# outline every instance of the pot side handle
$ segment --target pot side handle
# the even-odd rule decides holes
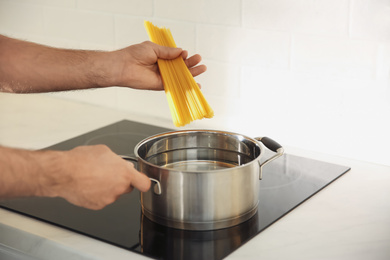
[[[268,137],[256,137],[254,139],[262,143],[266,147],[270,150],[276,153],[275,155],[269,158],[265,161],[262,163],[259,162],[260,167],[259,180],[263,179],[262,178],[262,169],[264,166],[265,165],[283,155],[284,153],[284,148],[278,143],[272,139]]]
[[[153,178],[148,177],[152,182],[156,182],[155,183],[153,190],[155,194],[160,195],[161,195],[162,191],[160,182],[157,180]],[[128,156],[123,155],[119,155],[121,158],[127,161],[131,161],[137,164],[138,162],[136,158]]]

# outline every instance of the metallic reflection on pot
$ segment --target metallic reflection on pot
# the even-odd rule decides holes
[[[134,149],[138,170],[146,174],[150,178],[160,182],[161,190],[157,195],[152,189],[141,194],[142,211],[150,219],[160,224],[175,228],[190,230],[212,230],[230,227],[246,221],[254,215],[257,210],[259,198],[259,186],[263,166],[283,155],[283,147],[269,138],[252,138],[230,132],[214,130],[184,130],[158,134],[142,140]],[[273,155],[261,163],[265,147],[273,151]]]
[[[145,254],[158,259],[168,259],[172,260],[181,259],[191,260],[214,259],[222,259],[258,233],[258,227],[259,223],[257,212],[252,218],[238,225],[228,228],[209,231],[195,231],[170,228],[156,223],[150,220],[143,214],[141,216],[140,237],[141,251]]]

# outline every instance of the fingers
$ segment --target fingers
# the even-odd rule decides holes
[[[195,66],[201,61],[201,56],[197,54],[196,54],[187,59],[185,59],[185,63],[186,65],[189,69],[191,73],[194,77],[199,75],[203,73],[207,70],[207,67],[204,65]]]
[[[148,42],[148,44],[152,44],[152,46],[157,56],[157,58],[164,59],[172,59],[177,58],[180,54],[184,61],[186,65],[190,70],[191,73],[194,77],[203,73],[208,69],[205,65],[200,65],[196,67],[195,66],[200,63],[202,59],[200,55],[196,54],[192,56],[187,59],[188,55],[188,51],[184,50],[180,48],[172,48],[163,46],[150,42]]]
[[[185,59],[185,62],[186,66],[190,68],[198,64],[202,59],[200,55],[198,54],[196,54],[187,59]]]
[[[149,190],[151,185],[151,182],[149,178],[144,174],[136,170],[133,165],[129,163],[129,167],[131,176],[131,186],[128,191],[130,192],[132,190],[132,186],[142,192],[145,192]]]
[[[207,67],[204,65],[200,65],[196,67],[189,68],[190,73],[194,76],[192,77],[195,77],[203,73],[207,70]]]

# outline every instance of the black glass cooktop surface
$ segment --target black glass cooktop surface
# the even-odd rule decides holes
[[[349,170],[351,168],[296,156],[290,154],[286,154],[264,167],[263,180],[259,181],[260,189],[258,210],[254,217],[239,225],[229,228],[211,231],[189,231],[170,228],[154,223],[142,215],[139,200],[141,195],[136,190],[119,198],[116,202],[98,211],[90,210],[75,206],[60,198],[25,198],[0,201],[0,207],[5,208],[73,231],[156,259],[222,259],[302,203]],[[132,156],[135,145],[141,140],[154,134],[169,131],[169,129],[124,120],[90,132],[52,146],[47,149],[68,150],[80,145],[107,144],[116,154]]]

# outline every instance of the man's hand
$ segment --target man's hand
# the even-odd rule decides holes
[[[52,197],[61,197],[73,204],[83,207],[96,210],[101,209],[119,198],[122,194],[130,192],[135,188],[143,192],[147,191],[150,187],[151,183],[149,178],[135,169],[133,165],[129,162],[124,160],[110,150],[107,146],[101,145],[94,146],[81,146],[68,151],[32,151],[0,147],[0,198],[7,198],[37,196]]]
[[[59,177],[63,181],[51,183],[50,178],[47,187],[51,187],[51,192],[66,199],[73,204],[91,209],[100,209],[112,203],[118,199],[120,195],[130,192],[135,188],[143,192],[147,191],[150,187],[151,183],[149,178],[135,169],[132,163],[124,160],[110,150],[107,146],[100,145],[94,146],[81,146],[64,153],[63,163],[63,167],[58,174],[64,175]],[[67,178],[62,177],[67,175]]]
[[[187,59],[188,52],[178,48],[173,48],[161,46],[146,40],[146,42],[130,46],[126,48],[111,53],[112,57],[116,57],[114,63],[112,74],[118,76],[109,77],[107,78],[115,80],[110,85],[126,86],[137,89],[160,90],[164,90],[162,81],[157,64],[157,59],[166,59],[168,60],[177,58],[180,56],[184,59],[185,63],[194,77],[206,71],[206,65],[195,66],[201,62],[201,56],[197,54]]]

